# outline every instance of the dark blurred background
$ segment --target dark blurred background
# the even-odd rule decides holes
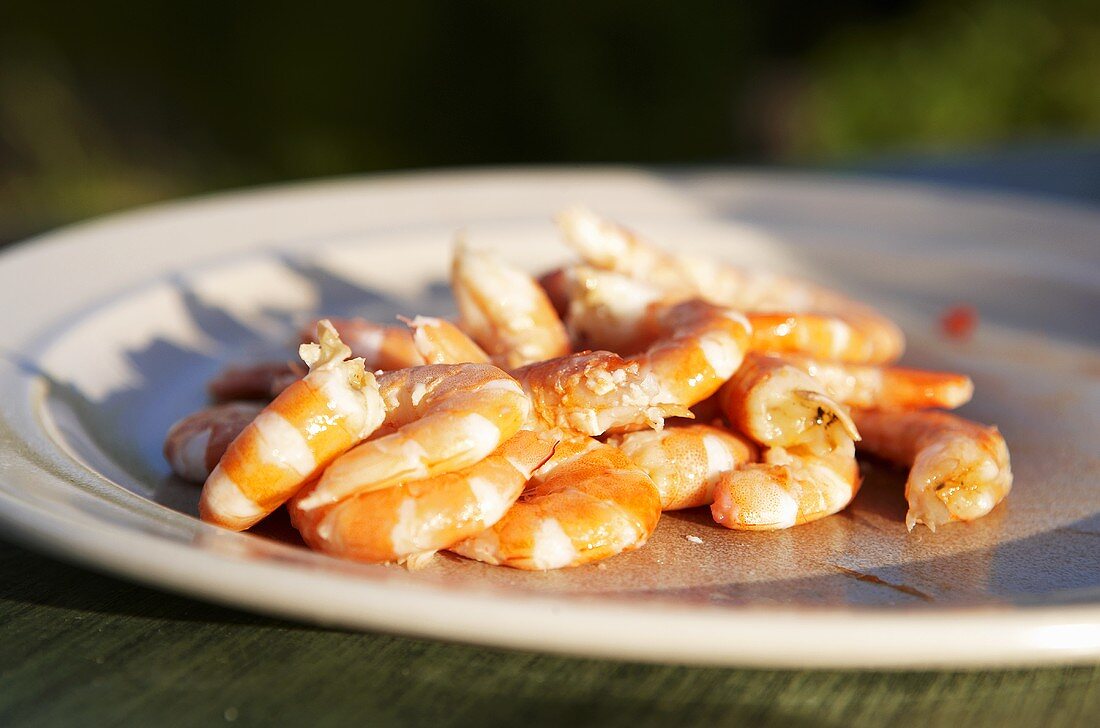
[[[1071,144],[1100,138],[1100,3],[1093,0],[968,0],[710,3],[684,1],[659,7],[635,2],[452,2],[358,3],[336,8],[315,3],[23,2],[0,9],[0,242],[76,219],[164,198],[258,183],[331,175],[454,165],[604,162],[671,163],[756,163],[840,166],[917,154],[959,155],[1004,145]]]

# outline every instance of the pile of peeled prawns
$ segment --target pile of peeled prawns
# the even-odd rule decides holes
[[[392,327],[359,319],[323,319],[304,330],[300,364],[279,362],[226,370],[210,383],[211,396],[222,403],[182,419],[168,433],[164,453],[177,475],[204,483],[200,503],[201,519],[233,530],[246,530],[284,504],[307,544],[332,555],[370,562],[420,563],[441,549],[491,564],[538,570],[585,564],[645,545],[664,510],[709,506],[717,524],[739,530],[783,529],[834,514],[848,505],[860,486],[857,449],[910,468],[905,490],[908,528],[979,519],[1005,497],[1013,482],[1006,445],[998,430],[943,412],[969,401],[974,387],[966,375],[893,367],[905,346],[900,330],[879,312],[833,291],[794,279],[753,272],[661,251],[629,231],[584,209],[569,209],[556,222],[581,261],[535,279],[486,253],[457,246],[451,278],[459,322],[419,316]]]

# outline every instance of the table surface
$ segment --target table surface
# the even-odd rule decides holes
[[[973,672],[900,672],[770,671],[650,665],[488,649],[372,633],[351,633],[270,619],[153,590],[66,564],[0,539],[0,725],[181,725],[238,724],[487,725],[749,724],[758,725],[1096,725],[1100,719],[1100,666]],[[899,178],[1027,192],[1089,204],[1100,204],[1100,147],[1025,147],[947,158],[910,157],[862,165],[859,171]]]

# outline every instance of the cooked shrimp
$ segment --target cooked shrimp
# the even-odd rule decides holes
[[[530,275],[506,265],[485,251],[473,251],[459,244],[455,252],[452,270],[452,287],[463,325],[477,343],[505,368],[514,368],[530,363],[564,355],[571,351],[569,340],[563,324],[547,296]]]
[[[802,446],[787,449],[778,447],[768,449],[764,455],[764,464],[748,465],[723,474],[715,488],[711,510],[714,520],[725,527],[737,530],[777,530],[816,520],[839,511],[848,505],[858,491],[860,479],[852,441],[848,441],[825,455],[817,455]]]
[[[517,432],[530,414],[530,402],[516,381],[494,366],[486,364],[424,365],[380,375],[379,388],[386,407],[384,434],[360,445],[335,460],[324,472],[315,488],[298,502],[299,509],[308,510],[331,504],[357,493],[377,490],[413,480],[421,480],[465,468],[484,458]]]
[[[853,412],[864,438],[859,448],[897,464],[912,466],[904,489],[909,506],[905,521],[909,530],[921,522],[934,531],[940,525],[953,521],[970,521],[986,515],[1009,493],[1012,485],[1012,475],[1006,443],[996,427],[988,427],[945,412],[933,411],[914,411],[902,412],[857,410]]]
[[[699,274],[705,267],[699,262],[682,256],[671,255],[648,243],[626,228],[603,218],[584,208],[574,207],[560,211],[555,219],[567,242],[587,264],[603,270],[612,271],[659,287],[669,294],[689,297],[700,295],[704,286]]]
[[[490,357],[479,345],[452,323],[443,319],[422,316],[418,316],[411,320],[402,319],[412,331],[414,344],[420,356],[429,364],[490,363]]]
[[[220,372],[206,384],[210,395],[215,401],[252,400],[271,400],[288,386],[304,376],[308,370],[300,363],[301,362],[265,362],[253,365],[236,365],[230,366]]]
[[[974,388],[971,378],[962,374],[893,367],[846,364],[793,355],[782,356],[783,361],[802,370],[821,383],[827,395],[847,406],[868,409],[895,409],[956,408],[970,401]]]
[[[330,318],[329,320],[336,329],[342,339],[351,349],[352,355],[363,359],[367,369],[371,371],[379,370],[390,371],[415,366],[419,366],[425,363],[416,351],[410,332],[403,326],[386,326],[361,318]],[[301,335],[303,343],[308,342],[316,325],[312,323],[302,329]]]
[[[629,359],[652,369],[670,396],[669,401],[688,407],[704,400],[716,391],[736,370],[749,346],[751,329],[744,316],[727,308],[695,299],[668,304],[657,291],[629,279],[588,269],[577,269],[574,273],[569,321],[574,336],[582,343],[629,354],[645,349]]]
[[[292,522],[312,548],[337,556],[375,563],[399,561],[443,549],[493,526],[514,503],[534,471],[550,457],[554,446],[531,431],[520,431],[484,459],[467,468],[426,479],[351,496],[331,506],[308,510],[299,509],[296,502],[310,491],[304,490],[289,505]]]
[[[660,496],[652,480],[616,448],[590,440],[570,451],[570,458],[563,461],[556,455],[546,476],[537,475],[529,481],[520,498],[492,528],[452,546],[450,550],[472,559],[527,570],[545,570],[585,564],[642,546],[653,532],[661,513]]]
[[[210,407],[191,414],[172,425],[165,439],[163,452],[174,474],[186,480],[201,483],[206,480],[230,444],[264,408],[262,404],[250,402],[231,402]]]
[[[578,346],[597,347],[625,353],[636,349],[654,336],[652,312],[669,306],[679,299],[650,284],[615,273],[577,265],[568,273],[570,304],[566,320],[570,333]],[[752,328],[751,348],[758,351],[782,353],[792,352],[856,362],[878,362],[890,360],[901,354],[898,341],[874,325],[863,326],[866,319],[853,315],[846,317],[815,313],[773,313],[747,312],[746,316]],[[703,294],[704,300],[715,301],[714,297]]]
[[[774,313],[748,312],[747,316],[753,327],[753,349],[767,353],[794,354],[805,354],[813,357],[862,364],[876,364],[894,362],[902,353],[903,341],[890,330],[881,326],[875,319],[850,313],[844,316],[824,313],[802,312],[778,312]]]
[[[736,428],[762,445],[773,447],[805,446],[814,453],[823,454],[850,440],[858,439],[859,435],[846,408],[825,395],[821,384],[804,372],[778,358],[751,353],[731,380],[719,392],[719,403],[729,422]]]
[[[767,273],[751,272],[701,259],[667,253],[653,246],[620,225],[600,218],[589,210],[573,208],[558,214],[557,221],[568,242],[590,266],[624,275],[660,289],[666,298],[679,299],[699,296],[715,303],[747,312],[788,312],[825,314],[843,320],[851,332],[873,348],[874,362],[892,361],[899,357],[904,347],[904,336],[895,324],[867,305],[852,300],[835,291],[801,280]],[[825,328],[812,335],[815,341],[828,333]],[[806,352],[825,357],[819,349]]]
[[[299,353],[309,368],[309,373],[279,394],[233,441],[205,483],[200,502],[200,515],[203,520],[237,530],[246,529],[276,509],[338,456],[372,433],[383,422],[384,406],[374,375],[364,370],[361,359],[348,359],[350,352],[329,322],[322,320],[316,329],[320,344],[303,344]]]
[[[617,447],[653,480],[659,491],[663,511],[677,510],[710,504],[713,500],[714,487],[722,475],[757,458],[756,447],[745,439],[724,428],[701,424],[671,426],[659,431],[643,430],[610,437],[607,442]]]
[[[559,431],[566,435],[600,435],[612,428],[640,425],[660,427],[665,417],[680,416],[690,417],[692,412],[683,406],[667,402],[659,382],[651,371],[609,352],[582,352],[522,367],[512,372],[531,399],[533,420],[527,424],[534,429]],[[415,339],[424,358],[443,363],[460,363],[467,357],[477,356],[480,348],[452,324],[443,321],[429,327],[413,323]]]

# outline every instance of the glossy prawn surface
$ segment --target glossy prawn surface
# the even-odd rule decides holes
[[[305,344],[300,347],[300,355],[309,368],[308,374],[285,389],[234,439],[204,484],[199,506],[200,515],[203,520],[236,530],[249,528],[287,500],[338,456],[371,434],[383,421],[385,408],[374,376],[365,370],[361,359],[348,359],[351,353],[328,321],[320,321],[317,330],[319,344]]]
[[[488,364],[457,364],[414,367],[383,374],[379,379],[379,389],[385,404],[385,422],[378,436],[344,454],[325,469],[316,487],[298,502],[299,509],[307,510],[331,504],[357,493],[385,488],[404,482],[428,478],[467,467],[484,458],[517,432],[530,415],[530,401],[517,382],[500,369]]]
[[[760,319],[760,328],[772,334],[757,342],[758,346],[768,345],[772,351],[791,351],[796,339],[813,349],[797,349],[814,356],[837,358],[829,351],[839,351],[852,361],[881,362],[897,360],[904,348],[904,336],[895,324],[869,306],[852,300],[835,291],[801,280],[769,273],[751,272],[705,260],[668,253],[647,242],[626,228],[582,208],[570,208],[559,214],[556,220],[567,242],[589,266],[614,272],[659,289],[667,300],[697,297],[745,312],[799,314],[817,313],[821,318],[809,319],[796,330],[788,332],[780,320]],[[558,280],[549,277],[548,283],[558,284]]]
[[[455,251],[452,269],[452,288],[459,311],[462,324],[472,337],[500,366],[509,369],[567,354],[571,349],[567,333],[553,305],[537,282],[527,273],[506,265],[490,253],[473,250],[460,244]]]
[[[820,456],[802,446],[790,448],[770,448],[764,452],[764,463],[745,466],[723,474],[716,485],[711,510],[714,520],[721,525],[734,530],[777,530],[816,520],[840,511],[850,503],[860,488],[860,475],[851,440]]]
[[[371,371],[389,371],[421,365],[425,363],[416,350],[410,332],[403,326],[387,326],[361,318],[333,318],[328,319],[336,329],[342,339],[350,348],[353,356],[362,358],[367,369]],[[302,343],[308,342],[316,322],[308,324],[301,330]]]
[[[713,501],[714,489],[721,476],[758,458],[757,448],[746,439],[724,428],[705,424],[687,424],[666,427],[660,431],[645,430],[610,436],[606,442],[618,448],[650,477],[658,488],[662,510],[669,511],[708,505]]]
[[[751,341],[751,328],[744,316],[733,310],[695,298],[669,304],[655,289],[617,275],[583,268],[573,271],[569,325],[577,342],[631,355],[628,359],[653,372],[671,401],[688,408],[710,397],[739,367]]]
[[[601,435],[613,429],[644,427],[661,427],[666,417],[690,417],[692,412],[686,407],[673,401],[653,372],[635,361],[626,360],[610,351],[580,352],[579,353],[522,367],[512,372],[530,397],[533,414],[539,428],[591,436]]]
[[[822,385],[828,396],[848,406],[866,409],[920,409],[933,408],[954,409],[970,401],[974,388],[972,380],[964,374],[882,366],[847,364],[794,355],[782,356],[783,361],[805,372]]]
[[[263,405],[255,402],[230,402],[212,406],[194,413],[173,424],[166,436],[163,449],[165,458],[176,476],[192,482],[202,483],[207,479],[231,443],[263,410]]]
[[[843,444],[860,437],[846,407],[827,396],[821,384],[803,371],[778,358],[753,352],[749,354],[736,374],[719,392],[719,405],[730,424],[762,445],[772,447],[804,446],[816,454],[824,454]]]
[[[297,508],[298,500],[309,493],[305,490],[289,504],[291,519],[310,547],[335,556],[374,563],[401,562],[448,547],[465,538],[475,535],[497,523],[519,496],[533,472],[551,456],[555,444],[529,431],[520,431],[484,459],[467,468],[426,479],[351,496],[331,506],[308,510]]]
[[[904,340],[893,324],[883,325],[881,321],[866,316],[850,314],[843,316],[833,314],[809,312],[747,312],[747,316],[753,327],[752,349],[767,353],[800,354],[843,362],[876,364],[896,361],[904,351]]]
[[[529,424],[533,429],[558,431],[567,435],[595,436],[617,427],[660,426],[666,416],[690,416],[690,410],[670,402],[653,373],[610,352],[581,352],[515,369],[512,373],[531,399],[533,418]],[[455,363],[477,356],[481,349],[452,323],[437,321],[430,326],[412,323],[418,348],[425,358],[435,361]]]
[[[952,521],[969,521],[986,515],[1010,492],[1013,479],[1007,446],[998,430],[948,413],[936,411],[856,411],[852,412],[865,439],[859,444],[861,450],[901,465],[911,467],[904,491],[909,507],[905,520],[910,531],[921,522],[934,531],[939,526]]]
[[[429,364],[489,363],[492,359],[479,345],[454,324],[444,319],[422,316],[418,316],[413,319],[404,319],[412,332],[414,344],[420,356]]]
[[[581,438],[562,443],[552,459],[528,483],[519,499],[492,528],[452,546],[450,550],[471,559],[526,570],[544,570],[575,566],[603,559],[644,545],[655,528],[661,513],[660,495],[652,480],[617,448],[588,439]]]

